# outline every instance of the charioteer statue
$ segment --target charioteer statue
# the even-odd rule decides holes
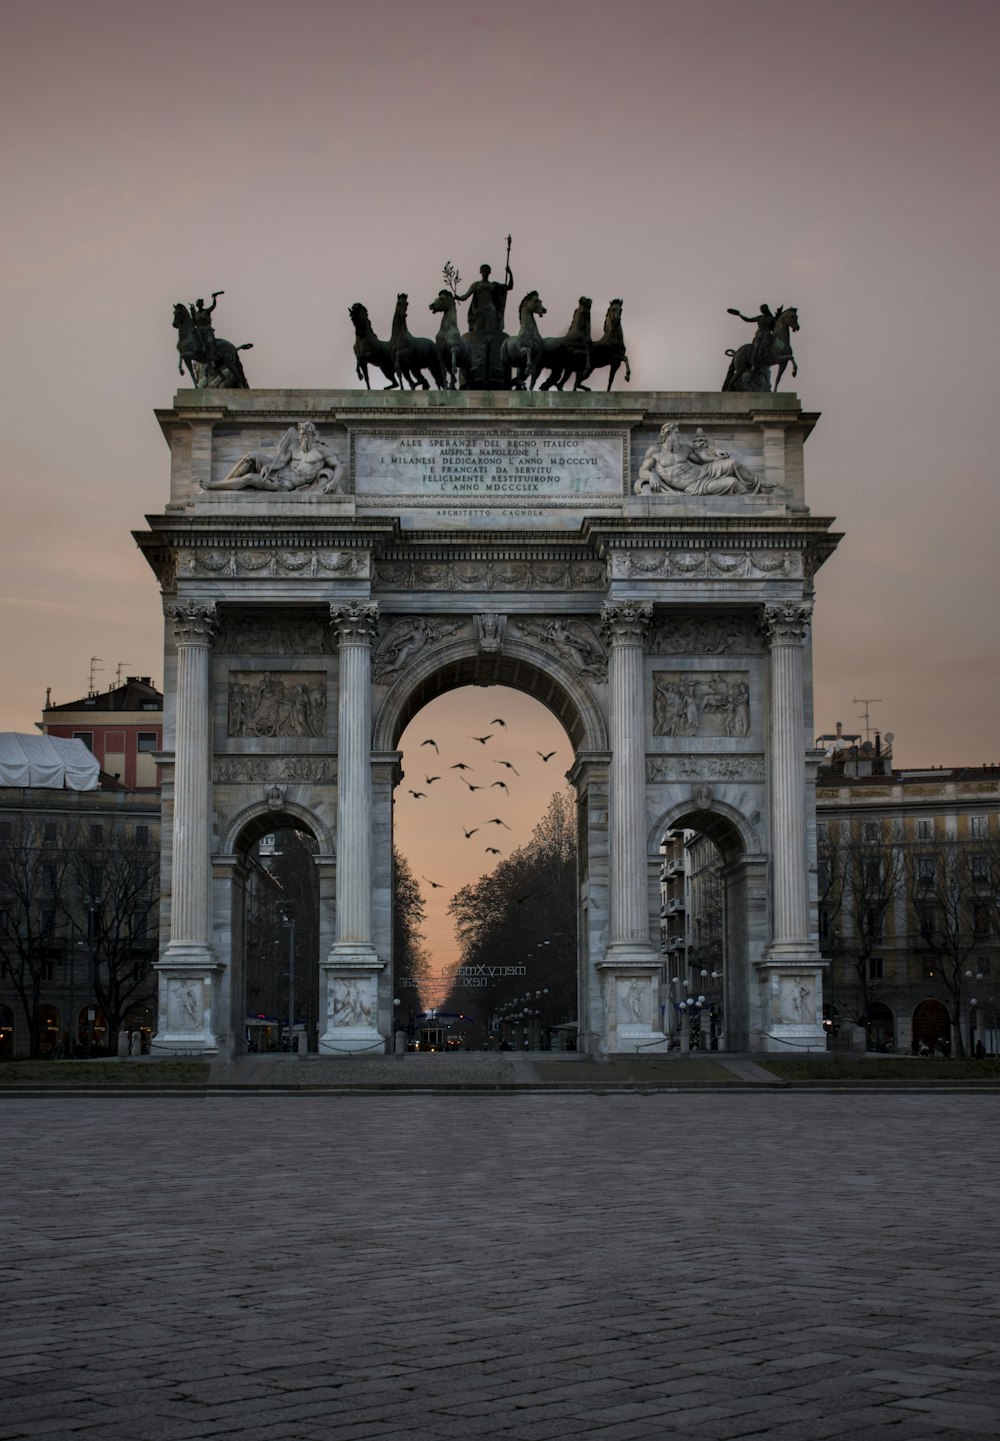
[[[504,377],[503,346],[508,337],[504,329],[504,315],[508,293],[513,289],[514,280],[510,265],[511,235],[506,238],[505,278],[503,282],[491,281],[492,267],[484,263],[480,268],[480,279],[471,283],[463,294],[458,291],[461,280],[457,270],[448,261],[443,270],[444,277],[458,304],[470,301],[467,316],[467,332],[462,338],[468,347],[468,369],[464,371],[464,389],[505,389],[510,382]]]

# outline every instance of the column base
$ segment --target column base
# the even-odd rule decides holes
[[[325,992],[326,1029],[319,1038],[318,1049],[321,1054],[380,1053],[385,1050],[386,1039],[378,1029],[378,976],[384,967],[373,947],[364,944],[336,943],[321,968],[321,984]]]
[[[206,945],[180,942],[170,944],[154,967],[159,974],[157,1030],[150,1043],[150,1053],[161,1056],[182,1055],[217,1056],[220,1051],[220,1039],[214,1031],[213,1018],[215,1007],[215,979],[223,967],[214,960],[212,950]]]
[[[762,960],[755,963],[760,983],[760,1012],[762,1022],[757,1049],[768,1052],[782,1051],[792,1053],[826,1052],[827,1038],[822,1015],[823,973],[828,966],[807,943],[799,946],[786,942],[768,947]]]
[[[658,1018],[658,995],[661,961],[651,947],[627,943],[610,946],[597,968],[602,977],[605,1022],[602,1049],[606,1054],[622,1054],[653,1055],[666,1053],[669,1041],[663,1031],[654,1025],[654,1017]]]

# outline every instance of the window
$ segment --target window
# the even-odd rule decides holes
[[[148,847],[149,841],[149,827],[145,825],[137,825],[134,829],[134,843],[137,848],[144,849]]]
[[[977,956],[974,963],[977,976],[986,979],[991,977],[991,961],[989,956]]]
[[[936,871],[936,862],[934,856],[919,856],[917,860],[917,880],[920,887],[926,889],[934,886]]]
[[[982,853],[974,853],[970,858],[970,868],[973,884],[977,886],[984,886],[988,883],[989,875],[988,857]]]
[[[918,923],[920,935],[927,940],[931,940],[935,937],[936,919],[935,908],[933,904],[923,904],[918,909]]]
[[[829,863],[825,861],[819,861],[817,869],[817,883],[820,894],[825,894],[829,888],[831,883],[831,872]]]
[[[917,835],[919,840],[930,840],[932,837],[932,822],[928,819],[922,819],[917,821]]]
[[[868,961],[868,975],[870,980],[883,980],[883,959],[880,957],[870,957]]]
[[[43,838],[45,842],[55,842],[57,839],[57,824],[54,822],[45,822],[43,829]]]
[[[828,843],[829,837],[829,825],[825,822],[817,823],[817,840],[818,844],[824,845]]]
[[[923,974],[925,979],[935,979],[938,975],[938,970],[936,961],[932,958],[924,958],[923,969]]]
[[[155,732],[139,732],[137,735],[137,751],[140,753],[150,753],[157,751],[157,737]]]
[[[87,749],[93,752],[93,732],[74,731],[74,738],[83,742]]]
[[[101,844],[103,841],[103,826],[99,823],[92,823],[90,826],[90,840],[91,844]]]
[[[818,920],[819,938],[824,941],[829,939],[831,932],[831,920],[829,911],[824,908],[820,908],[818,915]]]
[[[991,933],[990,915],[989,908],[983,905],[976,905],[973,909],[973,931],[976,939],[987,939]]]
[[[865,933],[870,941],[881,942],[883,938],[883,914],[880,907],[867,907],[865,915]]]
[[[862,839],[866,842],[870,843],[879,841],[881,837],[881,824],[876,820],[865,820],[862,824]]]
[[[974,815],[969,818],[969,829],[970,835],[974,838],[981,839],[986,837],[988,833],[988,817],[985,815]]]

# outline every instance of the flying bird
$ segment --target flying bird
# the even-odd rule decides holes
[[[442,883],[438,883],[434,882],[425,876],[421,877],[433,888],[437,889],[440,888],[444,888]]]
[[[441,778],[440,776],[425,776],[425,784],[430,784]]]
[[[473,739],[484,745],[492,737],[492,733],[489,733],[484,736],[469,736]]]
[[[501,851],[494,847],[485,847],[485,853],[489,854],[500,855]]]
[[[475,834],[476,834],[479,828],[466,829],[464,826],[462,827],[466,839],[471,838]]]
[[[556,752],[553,750],[548,753],[544,753],[537,751],[536,753],[541,756],[542,760],[547,763]]]
[[[483,788],[482,786],[473,784],[465,780],[464,776],[460,778],[465,785],[466,784],[471,793]]]
[[[466,770],[470,770],[475,769],[465,763],[459,762],[461,763],[456,763],[450,766],[450,768],[455,769]]]
[[[509,769],[519,776],[519,772],[513,764],[509,762],[501,760],[497,760],[494,762]]]
[[[506,728],[506,723],[504,719],[498,717],[493,719],[490,723]]]
[[[491,788],[495,788],[497,787],[502,788],[509,796],[509,789],[506,783],[500,781],[491,783]]]
[[[439,749],[437,744],[434,739],[428,739],[422,742],[421,741],[421,746],[426,746],[430,745],[433,746],[436,752],[439,753]]]
[[[508,829],[512,828],[504,821],[500,818],[492,818],[484,823],[501,825]]]
[[[427,793],[414,790],[410,789],[408,793],[415,798],[426,798]]]

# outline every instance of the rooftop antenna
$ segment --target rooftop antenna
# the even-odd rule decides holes
[[[102,658],[93,655],[90,659],[90,668],[88,694],[92,696],[96,694],[95,679],[97,671],[104,668],[101,663]]]
[[[122,671],[131,663],[127,661],[118,661],[116,667],[116,686],[120,686],[122,683]]]
[[[870,704],[882,703],[881,698],[862,698],[854,697],[852,703],[864,705],[864,710],[860,714],[865,723],[865,728],[866,742],[870,741]]]

